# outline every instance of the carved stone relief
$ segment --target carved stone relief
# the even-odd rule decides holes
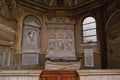
[[[46,40],[47,44],[47,52],[46,56],[47,58],[58,59],[67,59],[74,60],[75,58],[75,54],[74,39],[74,25],[48,25],[47,28],[47,42]]]
[[[47,16],[46,21],[48,23],[74,23],[75,22],[73,18],[72,20],[72,17],[65,17],[64,15],[60,15],[56,14],[56,16]],[[63,13],[58,13],[61,14]]]
[[[22,50],[23,54],[25,52],[39,52],[39,36],[40,38],[39,30],[40,32],[39,28],[35,27],[37,26],[25,25],[24,28],[23,35],[23,39]]]

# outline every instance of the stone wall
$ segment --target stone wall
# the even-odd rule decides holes
[[[16,26],[16,22],[17,22],[15,18],[17,16],[15,16],[13,12],[12,14],[12,8],[11,4],[8,4],[10,5],[7,4],[12,2],[7,1],[9,2],[7,2],[4,0],[0,0],[0,66],[1,64],[0,68],[3,69],[11,69],[10,67],[12,64],[12,55],[14,52],[14,48],[15,38],[16,32],[15,30]]]
[[[73,60],[77,57],[81,57],[81,66],[83,69],[90,68],[102,68],[101,66],[107,67],[107,56],[108,58],[108,68],[118,68],[120,67],[119,63],[120,63],[119,59],[120,55],[119,56],[120,49],[120,45],[119,47],[120,41],[120,27],[119,29],[120,23],[119,24],[120,15],[119,10],[115,11],[115,10],[120,8],[119,4],[119,0],[114,1],[110,0],[106,1],[106,3],[100,7],[93,9],[91,7],[89,11],[88,9],[81,11],[78,12],[80,13],[75,13],[76,10],[75,10],[71,12],[70,13],[68,8],[68,12],[63,10],[64,9],[60,10],[56,8],[54,12],[52,9],[45,13],[35,7],[34,9],[29,7],[18,4],[16,4],[14,0],[0,0],[0,69],[44,69],[45,65],[46,58],[46,54],[48,59],[51,55],[52,54],[48,55],[51,52],[47,49],[52,49],[53,46],[56,50],[57,49],[61,48],[62,51],[59,51],[53,52],[53,55],[54,59],[59,57],[60,58],[68,59],[68,54],[70,59],[71,55]],[[31,65],[25,65],[21,64],[25,61],[22,62],[24,56],[22,52],[22,39],[23,34],[22,34],[24,25],[23,27],[24,18],[29,15],[31,15],[37,17],[40,22],[41,29],[40,32],[40,39],[37,50],[38,50],[37,64]],[[97,30],[98,42],[94,44],[83,44],[82,41],[82,22],[85,17],[90,16],[88,15],[96,17],[95,18],[97,23]],[[85,51],[86,51],[88,50],[92,51],[92,59],[87,63],[92,63],[91,66],[86,66],[85,63]],[[50,30],[52,28],[54,33],[57,38],[48,38]],[[52,44],[53,39],[54,40],[59,41],[55,43],[55,45],[59,42],[60,42],[59,48],[53,45]],[[26,56],[25,59],[29,57],[28,61],[30,61],[26,64],[30,63],[31,56]],[[63,33],[63,37],[59,36],[58,35]],[[61,45],[61,41],[65,42]],[[107,51],[107,47],[105,46],[108,46],[108,54]],[[106,35],[107,37],[107,42],[106,39]],[[36,57],[33,58],[36,60]],[[67,29],[71,29],[67,31]],[[72,35],[72,39],[71,37],[70,35]],[[34,64],[34,59],[33,62]],[[50,46],[51,43],[51,47]]]

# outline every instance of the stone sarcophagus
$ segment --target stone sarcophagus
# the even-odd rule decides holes
[[[63,69],[67,70],[71,69],[75,70],[80,68],[80,62],[76,60],[75,50],[74,31],[74,25],[72,24],[58,24],[60,25],[54,24],[48,24],[47,27],[47,49],[46,58],[48,59],[45,63],[45,69],[50,70],[59,70]]]

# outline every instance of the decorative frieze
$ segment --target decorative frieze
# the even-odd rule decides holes
[[[74,24],[75,23],[75,19],[71,18],[73,17],[67,16],[66,15],[65,11],[57,11],[56,10],[55,15],[47,15],[46,20],[47,25],[49,23],[57,24],[56,23],[69,24]]]

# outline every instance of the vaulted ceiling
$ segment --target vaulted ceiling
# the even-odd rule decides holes
[[[16,0],[18,4],[28,7],[38,10],[44,12],[52,11],[57,10],[64,10],[70,12],[76,13],[83,12],[86,10],[89,10],[94,8],[99,7],[102,5],[103,5],[103,3],[107,0]]]

